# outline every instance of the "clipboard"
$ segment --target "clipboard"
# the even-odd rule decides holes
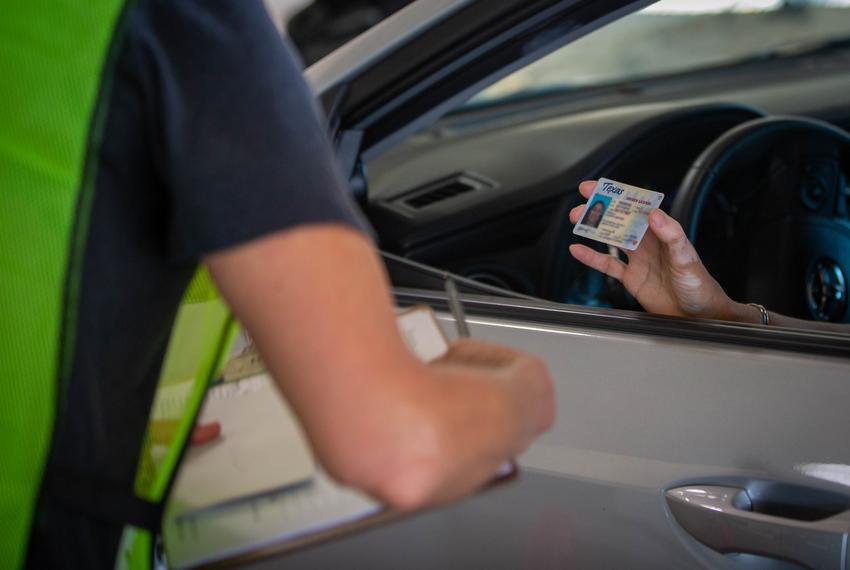
[[[428,512],[431,509],[424,509],[411,513],[400,513],[386,509],[374,513],[357,520],[346,522],[325,530],[317,531],[295,538],[262,546],[240,554],[199,565],[197,568],[212,570],[238,568],[267,559],[284,555],[300,550],[319,546],[324,543],[383,526],[398,520]],[[510,472],[498,476],[479,490],[479,494],[519,479],[519,471],[512,462]]]
[[[316,474],[306,484],[226,503],[217,508],[180,516],[167,509],[163,525],[163,537],[170,565],[179,568],[234,568],[267,558],[282,555],[377,527],[402,518],[424,512],[406,513],[395,512],[360,492],[339,486],[317,466]],[[400,331],[413,352],[426,362],[442,355],[448,348],[449,343],[430,306],[415,306],[399,312],[396,316]],[[518,477],[518,470],[514,462],[502,466],[481,492],[514,480]]]
[[[428,512],[428,508],[411,513],[400,513],[388,510],[382,510],[359,520],[343,523],[330,529],[314,532],[301,537],[255,549],[240,555],[234,556],[199,566],[197,567],[207,570],[238,568],[277,556],[281,556],[294,552],[319,545],[329,541],[349,536],[388,524],[398,520]],[[482,493],[494,488],[513,481],[519,478],[519,470],[514,467],[510,472],[493,480],[480,489],[477,493]]]

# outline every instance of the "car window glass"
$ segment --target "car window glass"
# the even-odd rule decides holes
[[[570,44],[494,84],[471,99],[466,105],[472,106],[548,93],[576,91],[593,87],[656,77],[682,74],[740,63],[747,60],[776,58],[825,47],[850,38],[850,0],[662,0]]]

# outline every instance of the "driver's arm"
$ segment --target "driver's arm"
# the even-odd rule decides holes
[[[570,252],[580,262],[621,282],[646,310],[651,313],[742,322],[758,324],[762,323],[761,312],[756,307],[732,300],[706,269],[680,224],[660,209],[655,209],[649,215],[649,228],[636,251],[626,251],[628,263],[580,244],[570,245]],[[773,325],[843,333],[850,333],[850,326],[844,324],[826,323],[793,318],[769,311],[769,324]],[[581,182],[579,190],[584,199],[589,199],[596,185],[595,181]],[[572,223],[577,223],[586,206],[580,204],[571,211],[569,217]]]
[[[846,324],[806,320],[790,317],[773,311],[769,311],[769,325],[816,330],[827,332],[850,333],[850,325]],[[737,303],[743,307],[740,311],[747,316],[745,321],[742,317],[741,322],[761,323],[761,314],[753,307]]]
[[[544,364],[539,359],[504,347],[468,341],[454,345],[446,358],[427,367],[408,350],[397,329],[392,300],[380,260],[370,242],[363,235],[346,226],[327,224],[296,227],[217,253],[205,260],[224,297],[250,332],[273,375],[301,421],[318,458],[328,472],[343,483],[358,487],[399,509],[411,509],[458,498],[487,482],[501,463],[522,451],[534,437],[553,425],[553,388]]]

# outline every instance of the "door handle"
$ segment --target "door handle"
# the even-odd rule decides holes
[[[804,520],[812,517],[790,517],[758,512],[746,489],[721,486],[695,485],[671,489],[666,492],[666,500],[675,519],[685,530],[706,546],[724,554],[739,553],[754,554],[796,563],[811,568],[822,569],[850,570],[850,557],[848,539],[850,532],[850,511],[843,505],[836,513],[834,508],[815,520]],[[782,509],[771,509],[780,513]]]

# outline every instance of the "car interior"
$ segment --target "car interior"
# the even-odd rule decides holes
[[[806,299],[835,293],[834,289],[812,291],[805,277],[828,261],[850,269],[850,225],[847,184],[850,114],[850,45],[833,41],[827,46],[742,59],[734,63],[566,89],[479,101],[475,98],[362,165],[367,191],[363,206],[379,237],[381,249],[392,255],[451,272],[489,286],[488,294],[529,296],[574,305],[640,310],[640,306],[617,282],[574,261],[568,251],[569,244],[579,241],[604,252],[608,246],[576,237],[567,218],[569,210],[583,201],[576,189],[581,181],[603,177],[665,193],[662,208],[681,221],[707,267],[732,297],[743,302],[757,300],[772,309],[801,318],[850,322],[845,299],[835,299],[828,314],[820,314]],[[434,288],[434,280],[417,285]]]

